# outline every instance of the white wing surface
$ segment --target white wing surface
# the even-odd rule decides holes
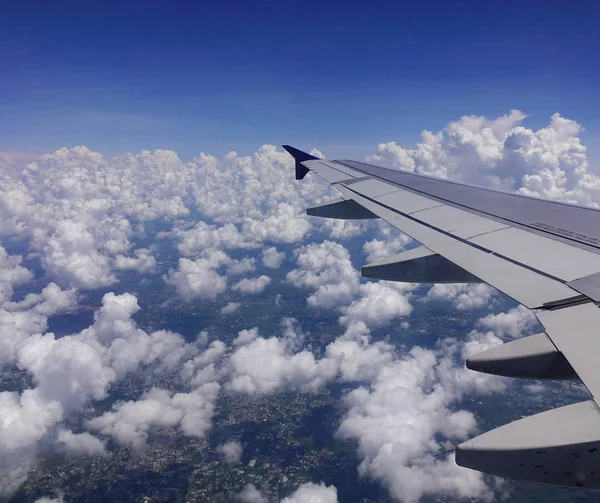
[[[467,366],[474,370],[514,377],[545,379],[580,379],[593,397],[589,401],[549,411],[505,425],[459,445],[456,450],[456,460],[459,465],[507,477],[561,486],[600,489],[600,430],[600,412],[596,400],[600,398],[600,310],[596,303],[600,301],[600,210],[522,196],[347,160],[325,161],[286,145],[285,149],[296,159],[296,179],[302,179],[310,170],[341,192],[341,198],[307,211],[311,215],[333,218],[381,218],[420,243],[422,247],[363,267],[363,275],[381,279],[416,282],[485,282],[532,310],[544,327],[545,333],[522,338],[468,359]]]

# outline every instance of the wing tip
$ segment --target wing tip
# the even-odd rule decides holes
[[[310,170],[300,163],[311,160],[318,160],[318,158],[314,156],[289,145],[281,145],[288,153],[294,157],[295,161],[295,176],[296,180],[302,180]]]

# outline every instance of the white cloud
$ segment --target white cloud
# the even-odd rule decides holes
[[[369,330],[363,322],[357,322],[350,325],[343,336],[337,339],[326,347],[326,358],[336,362],[339,369],[340,378],[344,381],[370,381],[378,374],[380,370],[392,361],[394,357],[394,350],[392,346],[383,342],[370,343],[370,337]]]
[[[229,464],[236,464],[240,462],[243,450],[240,442],[234,441],[230,441],[223,444],[217,445],[216,452],[220,454],[225,462]]]
[[[428,131],[422,131],[421,140],[413,149],[406,149],[393,142],[378,145],[378,154],[368,157],[371,162],[391,167],[516,191],[524,194],[597,207],[600,202],[600,177],[589,171],[586,149],[581,143],[579,136],[583,129],[581,125],[558,114],[552,115],[549,125],[536,131],[523,127],[520,123],[527,117],[522,111],[512,110],[509,114],[492,120],[479,116],[464,116],[458,120],[449,122],[443,130],[435,134]]]
[[[118,281],[112,273],[109,258],[100,252],[92,234],[82,222],[63,221],[57,224],[55,232],[51,235],[43,249],[42,264],[57,281],[67,285],[85,289],[92,289],[110,285]]]
[[[255,263],[255,259],[247,257],[241,260],[231,260],[227,267],[227,274],[232,275],[239,275],[256,270]]]
[[[302,484],[293,494],[281,500],[281,503],[337,503],[337,489],[333,486],[326,486],[324,483],[316,484],[310,482]]]
[[[404,234],[399,235],[399,236],[389,239],[382,240],[374,239],[368,242],[363,245],[363,251],[367,256],[367,263],[371,263],[383,258],[389,256],[399,253],[405,249],[406,245],[412,242],[411,238]]]
[[[337,374],[337,363],[328,359],[316,360],[311,351],[300,350],[304,336],[298,330],[294,320],[287,318],[282,321],[282,338],[274,337],[266,338],[258,337],[258,329],[241,331],[233,344],[239,347],[229,356],[225,370],[227,377],[225,388],[234,392],[250,394],[270,394],[282,391],[316,392]]]
[[[257,294],[262,293],[267,286],[271,283],[271,278],[265,275],[261,275],[260,277],[254,278],[245,278],[241,280],[231,288],[235,291],[241,291],[242,293]]]
[[[220,160],[203,154],[185,164],[173,152],[160,150],[107,158],[84,147],[61,149],[24,166],[3,161],[0,175],[0,235],[22,237],[30,257],[38,257],[51,284],[14,302],[13,289],[33,279],[18,255],[10,256],[0,246],[0,366],[18,366],[30,375],[34,387],[23,392],[0,392],[0,491],[14,489],[26,475],[41,445],[75,455],[103,455],[103,440],[86,432],[74,433],[64,427],[64,420],[105,396],[112,385],[147,364],[149,374],[172,371],[186,387],[185,393],[154,389],[137,401],[119,403],[114,409],[92,420],[94,431],[129,444],[141,445],[155,426],[177,427],[186,435],[203,436],[209,428],[220,382],[231,392],[268,393],[283,391],[314,391],[335,378],[364,384],[348,396],[341,434],[358,440],[363,472],[380,480],[398,497],[409,499],[432,493],[479,498],[486,493],[481,477],[442,460],[433,461],[424,455],[436,449],[434,437],[462,438],[476,427],[472,416],[455,408],[462,393],[500,391],[505,385],[502,380],[463,369],[464,357],[534,329],[535,317],[521,308],[483,318],[464,341],[445,340],[434,350],[416,350],[400,358],[386,342],[371,343],[368,328],[410,312],[410,287],[380,283],[361,284],[345,247],[332,242],[302,246],[293,254],[299,266],[286,277],[291,284],[310,290],[309,306],[340,310],[347,332],[328,346],[320,358],[304,347],[303,336],[290,321],[278,337],[260,336],[251,329],[239,333],[230,358],[223,342],[186,344],[181,336],[165,331],[146,333],[131,320],[138,307],[135,296],[108,294],[89,328],[62,338],[46,333],[49,316],[76,308],[79,290],[106,287],[118,280],[115,271],[128,268],[151,273],[157,262],[148,249],[135,249],[134,238],[143,237],[145,222],[160,219],[172,229],[164,234],[174,238],[183,259],[165,277],[185,299],[214,298],[226,290],[229,276],[253,271],[257,258],[233,259],[223,250],[263,249],[262,265],[278,268],[285,257],[271,244],[301,242],[316,227],[333,237],[346,238],[366,228],[362,223],[308,219],[303,211],[333,192],[312,175],[300,183],[293,181],[293,161],[288,154],[266,145],[250,158],[231,153]],[[465,117],[451,123],[439,133],[423,132],[421,143],[409,150],[392,143],[381,146],[377,161],[407,169],[496,186],[536,196],[593,205],[600,203],[600,178],[589,171],[585,148],[580,141],[581,125],[555,114],[549,125],[536,132],[521,126],[525,114],[514,111],[501,118]],[[493,305],[493,290],[483,285],[435,285],[426,298],[448,299],[459,310]],[[363,246],[368,261],[403,250],[407,237],[391,238],[378,238]],[[206,220],[192,225],[178,220],[193,211]],[[222,312],[235,309],[230,302]]]
[[[425,300],[443,300],[450,301],[456,309],[463,310],[480,309],[490,305],[496,290],[484,283],[474,284],[468,284],[440,283],[433,286],[428,292]]]
[[[241,346],[246,345],[254,341],[258,336],[258,327],[253,327],[255,328],[242,330],[238,332],[238,336],[233,342],[233,346]]]
[[[407,354],[384,366],[368,387],[361,387],[349,393],[344,400],[347,410],[337,433],[343,438],[352,438],[358,440],[361,462],[359,472],[382,481],[395,499],[414,503],[427,494],[446,494],[458,497],[476,498],[485,495],[487,490],[481,473],[459,468],[451,458],[442,459],[434,458],[432,454],[441,450],[443,446],[436,440],[441,435],[456,440],[463,439],[474,432],[476,424],[475,419],[470,412],[453,410],[452,403],[474,385],[460,380],[459,376],[469,371],[453,365],[451,353],[446,352],[447,348],[437,352],[416,347]]]
[[[61,492],[57,497],[53,498],[54,497],[45,497],[39,498],[35,500],[35,503],[64,503],[64,498]]]
[[[208,249],[214,248],[218,249],[255,248],[261,245],[260,243],[252,239],[248,241],[248,237],[240,233],[236,225],[229,223],[219,227],[201,221],[196,224],[194,228],[184,231],[180,230],[176,231],[180,238],[180,242],[178,248],[181,254],[186,257],[195,257],[200,255]]]
[[[185,435],[199,437],[203,437],[210,427],[217,393],[220,387],[215,381],[204,385],[188,393],[172,393],[163,389],[154,388],[147,392],[140,400],[118,403],[111,411],[91,420],[87,423],[89,427],[103,435],[112,437],[118,442],[139,447],[145,443],[149,432],[152,427],[173,427],[178,426]]]
[[[236,499],[244,503],[269,503],[269,500],[259,492],[257,488],[252,484],[247,484],[240,493],[235,494]]]
[[[325,240],[323,243],[303,246],[294,251],[299,267],[289,272],[285,279],[295,286],[314,290],[307,300],[310,306],[320,308],[331,309],[351,301],[358,291],[359,285],[359,277],[351,262],[349,253],[341,244]]]
[[[136,270],[141,273],[148,273],[154,271],[156,264],[156,259],[150,254],[150,250],[143,248],[141,248],[134,251],[135,257],[127,257],[123,255],[117,255],[115,258],[115,268],[121,270],[129,269]]]
[[[285,258],[285,252],[278,252],[276,247],[270,247],[263,250],[262,255],[262,262],[264,266],[275,269],[280,268],[281,264]]]
[[[412,307],[409,301],[409,292],[418,285],[407,283],[395,283],[384,281],[378,282],[370,282],[360,285],[359,290],[360,297],[349,305],[342,308],[343,316],[339,317],[342,324],[347,324],[358,321],[362,321],[371,326],[379,326],[387,324],[392,318],[400,316],[406,316],[412,312]]]
[[[228,261],[228,257],[223,252],[216,252],[209,258],[200,258],[192,261],[186,258],[180,258],[177,270],[170,270],[165,280],[169,283],[175,286],[180,296],[184,299],[190,301],[199,298],[215,298],[226,290],[227,284],[227,277],[218,273],[216,269]]]
[[[11,300],[13,293],[13,287],[27,283],[33,278],[33,274],[24,267],[20,265],[22,261],[22,257],[18,255],[9,255],[4,248],[0,244],[0,305]]]
[[[61,429],[58,434],[57,441],[57,447],[67,454],[74,456],[107,456],[108,454],[104,444],[97,438],[86,432],[76,434],[69,430]]]
[[[506,312],[495,314],[490,314],[482,318],[478,321],[478,325],[487,330],[492,330],[497,337],[507,337],[516,338],[529,334],[534,327],[540,323],[532,312],[523,306],[520,305]]]
[[[141,366],[155,364],[154,371],[173,371],[183,359],[198,352],[195,344],[186,344],[182,336],[161,330],[150,334],[136,327],[131,317],[139,308],[136,297],[130,294],[116,295],[110,293],[103,296],[103,306],[94,314],[94,323],[83,331],[57,339],[50,333],[27,333],[12,351],[13,362],[30,374],[35,386],[22,392],[0,392],[0,448],[6,455],[0,465],[0,480],[4,481],[0,488],[4,491],[14,490],[23,479],[34,460],[39,446],[43,444],[50,447],[56,441],[56,447],[72,454],[90,455],[103,453],[100,441],[85,433],[75,435],[65,430],[53,436],[56,427],[71,414],[79,411],[91,401],[105,398],[110,386]],[[183,412],[179,427],[187,434],[198,434],[208,427],[210,399],[205,399],[206,405],[199,405],[195,395],[212,396],[203,389],[193,389],[188,395],[178,394],[170,398],[170,406]],[[25,313],[8,313],[11,317],[18,314],[38,317],[44,331],[46,318],[33,312],[40,305],[40,310],[49,314],[70,304],[69,294],[55,286],[39,296],[46,299]],[[213,382],[206,387],[219,386]]]
[[[225,315],[230,314],[231,314],[237,311],[240,306],[240,303],[230,302],[227,305],[221,308],[220,313]]]

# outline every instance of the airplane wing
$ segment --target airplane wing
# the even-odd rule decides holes
[[[544,327],[545,332],[513,341],[469,358],[466,365],[470,369],[504,376],[540,379],[580,379],[592,395],[591,400],[551,410],[507,424],[460,444],[456,449],[456,461],[459,465],[505,477],[559,486],[600,489],[600,370],[600,235],[600,210],[518,195],[348,160],[322,160],[287,145],[283,146],[296,160],[296,179],[302,179],[310,170],[341,192],[341,198],[307,210],[307,214],[329,218],[360,219],[381,218],[423,245],[362,267],[363,276],[394,281],[435,283],[442,282],[485,282],[532,310]]]

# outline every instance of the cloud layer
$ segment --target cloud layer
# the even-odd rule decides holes
[[[381,482],[396,500],[412,502],[426,495],[483,499],[491,493],[480,474],[458,468],[451,459],[432,458],[431,454],[475,433],[478,427],[474,415],[460,407],[466,394],[502,392],[506,381],[465,370],[463,363],[466,356],[539,329],[534,315],[520,306],[498,313],[498,293],[485,285],[434,285],[423,296],[415,284],[362,281],[351,260],[372,261],[404,250],[412,241],[385,226],[308,218],[303,209],[326,200],[334,192],[310,174],[301,184],[293,180],[293,162],[287,153],[265,144],[252,156],[242,157],[233,152],[220,159],[204,154],[183,163],[174,152],[163,150],[107,158],[84,147],[66,148],[40,157],[25,167],[0,159],[0,325],[0,368],[25,372],[32,383],[25,391],[0,391],[0,492],[17,489],[44,449],[68,456],[110,456],[109,441],[141,449],[157,428],[173,428],[183,436],[204,437],[213,425],[215,403],[221,393],[257,395],[319,391],[335,381],[348,385],[338,437],[358,442],[361,474]],[[370,160],[387,166],[518,191],[523,194],[595,206],[600,205],[600,179],[589,169],[579,124],[555,114],[547,126],[536,131],[524,127],[525,113],[514,111],[495,119],[466,115],[437,133],[425,131],[415,148],[403,148],[393,142],[380,145]],[[167,290],[187,303],[207,304],[233,321],[256,296],[276,290],[279,280],[305,298],[310,314],[339,318],[328,342],[319,350],[308,342],[307,328],[286,311],[277,329],[266,331],[250,318],[230,344],[220,340],[224,334],[202,332],[192,341],[168,330],[143,330],[134,320],[144,299],[130,293],[115,294],[119,280],[132,274],[160,280]],[[441,309],[483,312],[473,330],[460,339],[442,338],[432,347],[403,347],[398,321],[391,337],[385,338],[391,320],[402,320],[407,327],[418,301],[438,302]],[[60,337],[48,331],[52,316],[74,311],[88,294],[101,290],[103,297],[89,326]],[[116,402],[104,413],[91,413],[95,402],[107,398],[112,388],[142,369],[149,384],[137,398]],[[306,483],[282,501],[332,503],[338,499],[334,486]],[[241,444],[231,441],[216,448],[227,463],[240,462]],[[237,497],[242,501],[268,501],[254,486],[247,486]],[[88,411],[81,431],[68,425]],[[167,263],[161,255],[163,248],[173,251]],[[162,230],[150,244],[155,223]],[[369,239],[350,239],[369,230]]]

